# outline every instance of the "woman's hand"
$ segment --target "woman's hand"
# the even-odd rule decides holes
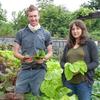
[[[74,73],[73,74],[74,77],[76,75],[80,73],[78,72]]]

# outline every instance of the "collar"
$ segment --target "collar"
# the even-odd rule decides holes
[[[38,25],[34,27],[30,24],[28,24],[29,29],[33,32],[41,28],[40,24],[38,24]]]

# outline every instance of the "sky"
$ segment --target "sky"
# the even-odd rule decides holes
[[[31,4],[37,5],[36,4],[36,0],[0,0],[0,2],[2,6],[2,8],[6,10],[7,12],[7,16],[8,20],[11,20],[12,16],[12,11],[17,11],[15,12],[21,11],[26,8]],[[84,3],[84,2],[88,2],[90,0],[54,0],[54,4],[57,5],[61,5],[65,7],[70,11],[74,11],[78,9],[79,9],[80,5]]]

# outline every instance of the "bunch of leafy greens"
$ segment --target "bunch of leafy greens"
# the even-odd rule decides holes
[[[83,76],[87,71],[87,66],[85,62],[83,61],[77,61],[72,64],[70,63],[65,63],[64,68],[64,73],[67,80],[71,80],[75,72],[76,73],[81,73]]]
[[[45,56],[46,55],[44,50],[42,49],[40,49],[34,54],[33,59],[34,60],[36,60],[43,59]]]

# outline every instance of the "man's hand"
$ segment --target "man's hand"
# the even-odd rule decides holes
[[[32,63],[31,62],[33,61],[32,57],[28,56],[24,56],[22,60],[24,62]]]

